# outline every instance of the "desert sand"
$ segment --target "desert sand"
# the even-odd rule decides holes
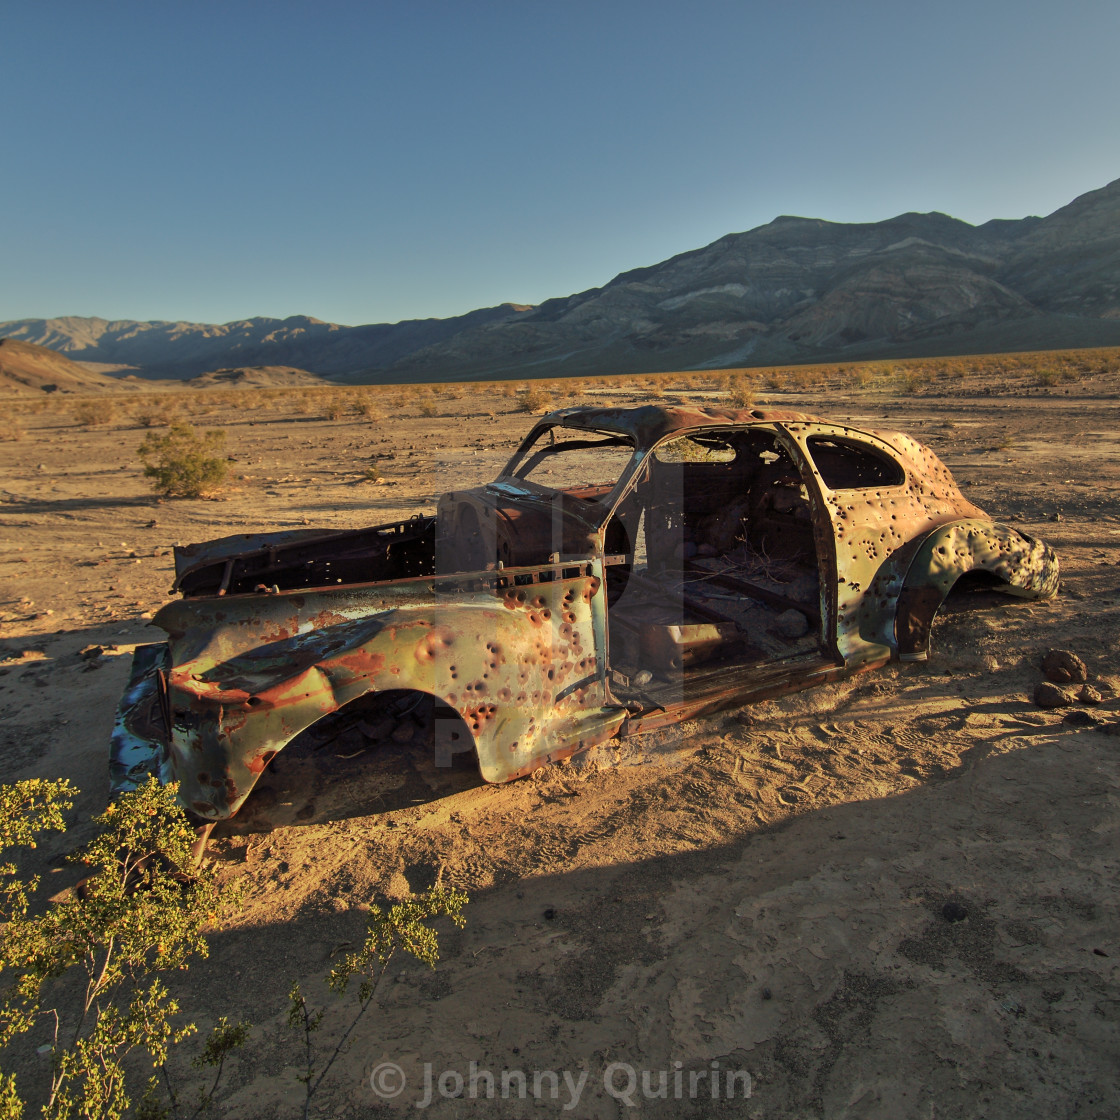
[[[239,816],[214,832],[207,856],[247,890],[237,918],[211,936],[211,955],[171,982],[186,1014],[205,1031],[221,1014],[253,1020],[253,1036],[227,1070],[218,1114],[243,1119],[299,1115],[299,1039],[285,1022],[291,982],[328,1007],[324,1039],[346,1018],[322,982],[338,952],[360,941],[367,906],[442,882],[470,893],[465,930],[443,927],[437,970],[400,960],[315,1103],[315,1115],[813,1118],[1111,1117],[1120,1110],[1120,922],[1116,889],[1120,847],[1120,674],[1120,374],[1078,381],[1011,386],[993,374],[919,392],[892,384],[761,392],[771,402],[870,427],[899,428],[931,444],[982,509],[1052,543],[1064,566],[1060,597],[1038,604],[992,596],[949,604],[935,625],[931,658],[601,749],[507,786],[485,786],[467,766],[438,771],[409,743],[339,745],[279,756]],[[45,841],[41,855],[60,890],[74,873],[64,862],[106,802],[108,732],[135,645],[161,637],[146,621],[168,596],[172,544],[276,527],[358,527],[432,508],[440,491],[491,479],[533,420],[495,387],[458,386],[431,395],[377,389],[374,417],[294,410],[288,398],[214,393],[212,414],[196,415],[205,392],[190,391],[196,422],[225,428],[235,479],[216,500],[155,500],[134,455],[145,431],[125,416],[82,426],[63,406],[31,412],[6,402],[18,438],[0,444],[0,771],[5,779],[67,776],[82,790],[73,830]],[[1068,648],[1086,661],[1100,704],[1045,710],[1031,702],[1043,653]],[[553,389],[558,399],[641,401],[651,389],[624,385],[593,393]],[[392,1101],[376,1095],[368,1078],[391,1061],[408,1081]],[[712,1099],[712,1069],[749,1073],[750,1099],[741,1078]],[[668,1099],[646,1098],[643,1071],[653,1091],[665,1072]],[[527,1075],[527,1098],[517,1099],[517,1070]],[[177,1059],[189,1081],[190,1042]],[[501,1100],[503,1070],[514,1095]]]

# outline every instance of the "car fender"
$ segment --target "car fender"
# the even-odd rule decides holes
[[[406,689],[427,693],[457,712],[471,737],[484,779],[502,782],[610,736],[626,714],[609,700],[606,689],[600,577],[589,562],[551,573],[556,578],[523,584],[493,576],[469,583],[460,576],[452,588],[363,615],[353,588],[276,596],[173,603],[162,623],[172,634],[172,659],[166,677],[172,720],[169,747],[171,767],[184,805],[203,818],[216,819],[235,813],[272,757],[298,734],[324,716],[371,692]],[[348,615],[333,609],[346,602]]]
[[[1011,595],[1031,599],[1046,599],[1056,595],[1059,582],[1059,567],[1056,555],[1048,545],[1007,525],[978,519],[963,519],[939,527],[925,537],[909,564],[898,599],[895,621],[895,640],[898,658],[905,661],[927,659],[933,620],[952,588],[962,576],[975,572],[984,572],[996,578],[991,589]]]

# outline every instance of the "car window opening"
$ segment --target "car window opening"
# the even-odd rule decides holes
[[[834,438],[810,437],[807,442],[810,454],[823,482],[832,490],[852,489],[876,486],[895,486],[905,484],[905,475],[900,465],[877,450],[868,446]]]
[[[552,426],[541,431],[533,442],[522,449],[504,473],[506,477],[511,477],[553,490],[566,491],[592,488],[597,492],[609,492],[617,482],[632,457],[634,449],[633,441],[623,435]]]
[[[606,552],[625,556],[630,562],[607,569],[611,660],[625,678],[645,680],[648,688],[679,686],[683,675],[733,659],[738,665],[806,654],[818,649],[821,629],[819,569],[809,496],[797,465],[771,430],[681,436],[657,447],[616,510],[606,529]]]

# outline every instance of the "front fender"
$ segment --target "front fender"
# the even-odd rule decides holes
[[[930,635],[934,618],[951,589],[962,576],[972,572],[984,572],[996,578],[993,590],[1023,598],[1044,599],[1055,596],[1059,582],[1058,558],[1048,545],[1007,525],[975,519],[967,519],[940,526],[925,539],[909,565],[898,601],[895,624],[897,654],[900,660],[924,660],[928,657]]]
[[[212,820],[235,813],[275,753],[316,720],[371,692],[412,688],[432,695],[459,713],[473,738],[484,779],[503,781],[611,735],[626,713],[608,701],[605,679],[602,585],[598,564],[583,563],[549,570],[489,574],[484,578],[429,581],[394,597],[384,588],[343,588],[266,597],[250,596],[171,604],[157,619],[172,635],[168,689],[171,712],[170,761],[185,806]]]

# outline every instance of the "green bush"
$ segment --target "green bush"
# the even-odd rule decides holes
[[[151,480],[155,491],[163,496],[196,498],[217,491],[228,476],[228,462],[221,452],[225,436],[224,431],[216,430],[199,433],[189,424],[176,423],[163,435],[149,434],[138,449],[137,455],[145,465],[144,475]]]
[[[176,1024],[179,1008],[158,974],[187,967],[192,957],[207,955],[205,932],[236,901],[216,885],[212,872],[195,868],[192,847],[195,835],[175,800],[175,788],[152,781],[112,803],[95,822],[100,832],[70,859],[88,870],[81,885],[44,909],[32,905],[39,878],[21,878],[13,862],[0,863],[0,972],[5,980],[0,999],[0,1047],[7,1051],[15,1040],[32,1030],[40,1042],[45,1029],[49,1040],[37,1049],[52,1056],[49,1082],[42,1085],[42,1115],[52,1120],[81,1116],[87,1120],[116,1120],[128,1112],[140,1087],[147,1083],[146,1104],[159,1088],[154,1078],[146,1078],[135,1058],[147,1054],[147,1068],[166,1067],[169,1049],[195,1031],[194,1024]],[[65,829],[62,813],[72,805],[73,790],[66,781],[31,780],[0,787],[0,849],[35,847],[38,832]],[[244,1041],[249,1025],[221,1022],[205,1048],[199,1064],[214,1064]],[[16,1120],[27,1105],[12,1075],[0,1074],[0,1118]]]
[[[329,989],[340,998],[345,994],[352,980],[357,980],[356,1009],[329,1056],[316,1055],[313,1036],[320,1028],[326,1008],[311,1008],[298,983],[293,984],[289,993],[288,1024],[302,1034],[304,1057],[298,1078],[305,1090],[303,1120],[309,1120],[312,1100],[337,1059],[344,1051],[351,1033],[373,1002],[380,982],[397,953],[407,953],[434,969],[439,958],[438,933],[427,923],[443,915],[461,929],[465,922],[462,911],[468,900],[467,894],[457,889],[436,884],[428,891],[393,905],[386,911],[377,905],[371,905],[364,943],[359,949],[346,955],[332,970],[327,981]]]

